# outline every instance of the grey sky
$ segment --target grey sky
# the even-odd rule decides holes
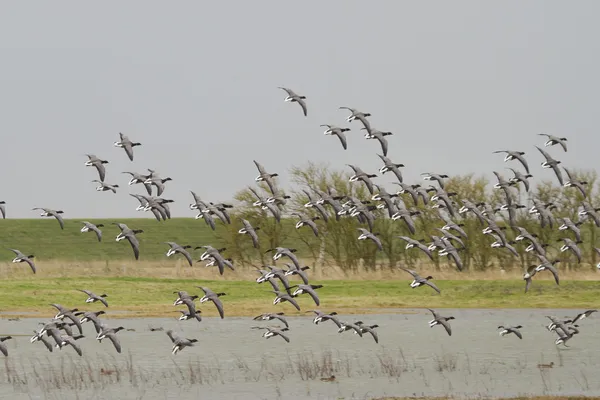
[[[569,153],[553,147],[550,152],[567,167],[595,168],[600,141],[597,120],[600,27],[597,23],[600,3],[591,1],[504,1],[490,2],[319,1],[293,2],[271,1],[141,1],[4,2],[0,16],[0,117],[2,187],[0,200],[6,200],[9,217],[38,217],[32,206],[65,210],[65,218],[135,217],[137,202],[126,193],[142,193],[141,185],[127,187],[128,177],[119,172],[155,169],[164,177],[172,177],[163,196],[177,201],[172,207],[174,216],[194,216],[188,208],[191,189],[210,201],[230,200],[233,193],[252,183],[257,173],[251,160],[257,159],[270,171],[281,173],[280,183],[287,189],[287,168],[309,160],[328,161],[338,169],[351,162],[372,173],[380,166],[378,142],[364,139],[358,122],[345,123],[347,112],[337,107],[348,106],[372,113],[372,127],[391,131],[389,158],[405,164],[405,181],[418,181],[420,172],[433,171],[451,175],[504,169],[503,156],[490,153],[502,148],[526,151],[535,178],[554,179],[551,171],[540,169],[541,157],[532,145],[545,143],[536,133],[550,133],[569,137]],[[109,160],[106,182],[119,184],[122,190],[116,194],[95,191],[96,170],[84,166],[87,152]],[[337,139],[323,135],[322,123],[350,126],[348,151],[342,149]],[[135,148],[135,161],[130,163],[123,150],[112,146],[120,131],[144,145]],[[307,97],[308,119],[297,104],[284,103],[285,93],[276,86],[286,86]],[[387,175],[377,183],[390,183],[393,177]]]

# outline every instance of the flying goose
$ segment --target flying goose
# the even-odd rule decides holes
[[[79,311],[73,314],[77,316],[81,316],[79,322],[82,324],[91,321],[93,324],[97,333],[101,332],[103,324],[99,317],[100,315],[105,314],[105,311],[101,310],[94,312],[85,311],[87,312]]]
[[[386,155],[377,154],[379,158],[383,161],[384,165],[378,170],[382,175],[388,172],[392,172],[397,178],[399,183],[403,183],[403,177],[401,172],[399,168],[404,167],[404,164],[392,162]]]
[[[216,293],[206,287],[198,287],[204,292],[204,296],[200,300],[201,304],[207,301],[213,302],[218,311],[222,320],[224,317],[224,312],[223,305],[219,297],[227,295],[224,292]]]
[[[80,322],[76,317],[74,313],[75,311],[79,311],[77,308],[69,310],[59,304],[54,303],[50,305],[57,309],[58,311],[54,318],[55,319],[64,320],[62,319],[67,318],[72,321],[74,325],[78,328],[79,333],[82,334],[82,326]]]
[[[252,240],[254,248],[259,248],[259,243],[258,236],[256,232],[256,231],[260,229],[260,227],[253,227],[249,221],[245,219],[241,218],[240,219],[244,226],[244,227],[238,230],[238,233],[243,234],[247,234]]]
[[[99,301],[106,307],[108,307],[108,304],[106,300],[107,295],[105,294],[99,295],[99,296],[88,290],[76,289],[79,291],[86,294],[88,297],[85,302],[88,303],[93,303],[97,301]]]
[[[396,236],[406,242],[407,242],[405,249],[407,250],[411,248],[417,248],[424,252],[431,260],[433,260],[433,256],[429,247],[425,245],[420,241],[410,238],[406,236]]]
[[[98,183],[98,186],[96,187],[96,191],[111,191],[116,194],[116,188],[120,188],[119,187],[118,183],[113,185],[107,184],[99,180],[93,180],[90,182],[97,183]]]
[[[295,228],[298,229],[302,227],[303,226],[307,226],[311,228],[314,234],[314,235],[318,237],[318,232],[319,234],[318,228],[315,222],[313,221],[320,219],[320,217],[316,216],[312,218],[308,218],[296,212],[292,212],[291,215],[297,216],[300,220],[296,223]]]
[[[504,336],[511,333],[515,334],[519,339],[522,339],[522,335],[520,331],[518,330],[522,328],[521,324],[520,325],[512,327],[513,326],[506,327],[502,326],[498,326],[497,330],[498,329],[500,329],[499,336]]]
[[[508,180],[510,182],[516,183],[520,182],[524,185],[526,191],[529,192],[529,188],[530,188],[528,179],[533,177],[530,173],[524,174],[514,169],[509,167],[508,169],[509,169],[513,172],[514,176]]]
[[[338,312],[324,313],[319,310],[311,310],[305,312],[311,312],[315,314],[313,321],[314,324],[317,325],[321,322],[325,321],[330,320],[336,324],[338,328],[341,328],[341,324],[336,316]]]
[[[338,108],[340,109],[345,109],[351,112],[351,115],[347,117],[346,121],[349,122],[353,122],[351,121],[358,120],[360,121],[369,133],[371,129],[369,121],[365,118],[372,116],[371,115],[370,113],[364,113],[352,108],[343,106]]]
[[[586,201],[582,201],[581,205],[583,209],[578,212],[578,215],[582,217],[587,217],[592,219],[597,227],[600,227],[600,214],[598,214],[598,211],[600,211],[600,208],[598,208],[592,207],[590,203]]]
[[[98,172],[100,181],[104,181],[106,172],[105,169],[104,164],[108,164],[109,162],[108,161],[99,159],[99,158],[92,154],[86,154],[87,158],[88,156],[88,161],[83,165],[88,166],[92,166],[96,168]]]
[[[155,186],[157,189],[157,196],[162,196],[160,195],[164,192],[165,186],[164,184],[169,181],[172,181],[172,178],[168,177],[166,178],[162,178],[155,176],[155,174],[153,171],[153,176],[149,177],[142,183]]]
[[[561,253],[570,250],[577,257],[578,261],[578,263],[581,263],[581,259],[582,255],[581,249],[576,245],[583,243],[581,240],[575,241],[574,241],[569,238],[561,238],[563,239],[558,239],[557,242],[564,242],[564,244],[560,249]]]
[[[270,271],[265,276],[266,279],[274,278],[278,278],[281,282],[285,288],[286,292],[290,292],[291,287],[287,278],[287,271],[285,270],[276,268],[272,266],[267,266],[267,267]],[[297,268],[295,265],[293,266]],[[290,264],[285,264],[288,265]]]
[[[377,332],[373,329],[380,327],[376,324],[374,325],[370,325],[370,326],[365,324],[361,321],[359,321],[355,323],[360,329],[361,333],[365,334],[366,333],[370,333],[376,343],[378,343],[378,336]],[[357,334],[356,330],[354,333]]]
[[[303,101],[307,98],[305,96],[301,96],[295,93],[295,92],[288,88],[282,87],[278,87],[278,88],[283,90],[287,93],[287,97],[283,100],[286,102],[297,102],[301,107],[303,111],[304,116],[306,117],[307,115],[307,107],[305,101]]]
[[[191,267],[193,263],[192,258],[188,251],[185,249],[189,249],[193,246],[187,245],[182,246],[174,242],[164,242],[164,243],[169,245],[171,247],[170,248],[166,254],[167,257],[169,257],[177,253],[178,253],[184,256],[188,262]]]
[[[186,347],[191,347],[195,345],[193,344],[199,341],[196,339],[192,339],[182,338],[175,334],[171,329],[165,332],[169,337],[173,343],[172,354],[174,355]]]
[[[60,214],[61,214],[65,213],[61,210],[51,210],[53,209],[34,207],[36,208],[32,208],[32,210],[42,210],[42,212],[39,216],[46,217],[55,217],[58,222],[62,230],[63,228],[64,230],[64,222]]]
[[[287,263],[284,264],[288,267],[288,270],[284,272],[284,276],[296,275],[300,276],[304,283],[304,284],[308,284],[308,277],[306,273],[304,271],[311,268],[309,266],[305,266],[301,268],[299,268],[293,264]]]
[[[446,246],[437,252],[441,256],[447,256],[452,259],[453,259],[460,272],[463,268],[463,263],[458,251],[450,242],[446,237],[440,238],[445,245]]]
[[[562,220],[562,225],[557,228],[561,231],[569,229],[570,230],[575,234],[576,241],[581,241],[581,231],[579,227],[579,226],[583,224],[584,221],[573,222],[570,218],[566,217],[563,217],[558,219]]]
[[[288,257],[294,264],[297,268],[301,267],[299,262],[297,258],[294,253],[298,250],[292,248],[276,247],[277,248],[265,250],[265,253],[272,252],[274,252],[273,259],[275,262],[279,259],[284,256]]]
[[[295,297],[302,294],[308,293],[311,297],[317,306],[319,306],[320,302],[315,290],[323,287],[323,285],[300,284],[298,285],[294,285],[289,287],[291,288],[296,287],[296,290],[290,295],[294,297]]]
[[[542,167],[545,168],[552,168],[561,186],[565,186],[564,185],[562,174],[558,166],[561,162],[562,161],[558,161],[553,158],[546,152],[542,149],[537,146],[536,147],[546,160],[545,162],[541,163]]]
[[[0,212],[2,215],[3,219],[5,219],[6,218],[5,201],[0,201]]]
[[[358,321],[354,323],[342,322],[340,322],[340,327],[339,325],[338,333],[341,333],[347,331],[352,330],[361,337],[362,337],[363,333],[361,327],[358,325],[362,325],[362,321]]]
[[[555,264],[560,262],[562,260],[556,259],[552,261],[545,261],[536,267],[536,271],[539,272],[546,270],[548,270],[553,274],[556,284],[559,285],[559,278],[557,269],[555,268]]]
[[[324,135],[334,135],[338,137],[345,151],[346,149],[347,151],[347,142],[346,135],[343,133],[351,130],[348,128],[342,128],[327,124],[322,124],[321,127],[326,127],[328,128],[324,131]]]
[[[5,344],[3,343],[7,340],[12,339],[12,336],[3,336],[5,337],[0,337],[0,352],[1,352],[5,355],[3,356],[8,356],[8,350]]]
[[[116,237],[116,241],[120,241],[124,239],[128,240],[131,246],[134,253],[135,259],[138,260],[139,258],[139,242],[135,234],[143,233],[143,230],[133,230],[129,228],[126,224],[120,223],[112,223],[119,227],[121,231]]]
[[[217,249],[211,246],[199,246],[194,248],[195,249],[205,248],[205,252],[201,256],[200,261],[204,261],[210,258],[212,258],[211,262],[206,266],[211,266],[216,264],[219,270],[220,275],[223,275],[225,266],[226,266],[232,270],[235,270],[231,259],[227,259],[220,253],[227,248]]]
[[[52,344],[47,338],[47,337],[40,335],[38,331],[34,330],[34,336],[30,339],[31,343],[33,343],[37,341],[41,341],[50,352],[53,352],[53,348]]]
[[[349,182],[355,182],[361,180],[365,184],[371,195],[373,195],[373,184],[370,178],[378,177],[376,174],[368,174],[363,171],[358,167],[350,164],[346,164],[354,171],[354,175],[349,178]]]
[[[84,233],[93,231],[96,235],[99,242],[101,242],[102,238],[102,232],[99,228],[105,226],[102,224],[92,224],[91,222],[85,221],[80,221],[85,225],[81,228],[80,232]]]
[[[567,143],[567,138],[559,138],[559,137],[547,134],[537,134],[541,136],[545,136],[549,139],[544,143],[545,147],[552,146],[558,144],[560,144],[564,151],[567,152],[567,146],[566,141]]]
[[[379,251],[383,251],[383,247],[380,239],[376,236],[378,234],[376,233],[372,233],[367,230],[368,229],[360,228],[356,228],[362,233],[358,236],[358,240],[364,240],[369,239],[375,243]]]
[[[81,348],[77,345],[75,341],[84,337],[83,335],[71,336],[66,335],[61,335],[57,341],[57,337],[54,337],[56,342],[56,347],[60,349],[61,349],[65,346],[69,345],[70,346],[76,351],[79,356],[82,356],[82,352]]]
[[[126,171],[121,173],[128,174],[132,177],[128,183],[129,187],[130,186],[134,184],[143,184],[149,196],[152,195],[152,187],[150,184],[146,184],[145,182],[148,178],[152,176],[152,174],[148,175],[143,175],[138,173],[132,172],[128,172]]]
[[[288,302],[294,306],[300,312],[300,308],[298,304],[294,298],[296,296],[287,292],[282,292],[273,290],[275,291],[271,291],[276,294],[276,297],[273,302],[273,306],[287,301]]]
[[[101,331],[97,335],[96,339],[101,343],[103,339],[107,338],[111,341],[115,348],[118,353],[121,353],[121,347],[120,342],[116,335],[116,333],[126,328],[121,326],[116,328],[110,328],[104,325]]]
[[[578,189],[584,198],[588,196],[587,195],[584,185],[588,185],[588,181],[582,181],[577,179],[575,175],[570,172],[567,168],[563,167],[563,169],[566,173],[568,177],[568,181],[565,182],[563,186],[566,187],[574,187]]]
[[[132,142],[127,136],[122,134],[123,133],[119,133],[120,139],[120,141],[114,142],[114,147],[119,147],[124,149],[130,161],[133,161],[133,147],[142,145],[141,144],[141,143],[136,142]]]
[[[445,179],[449,178],[449,176],[444,174],[439,174],[428,172],[420,174],[423,176],[423,180],[430,181],[434,181],[438,182],[439,185],[442,190],[445,189],[445,185],[444,180]]]
[[[387,140],[385,136],[393,135],[393,133],[391,132],[385,132],[374,129],[368,129],[363,127],[362,130],[367,130],[367,134],[365,134],[365,138],[368,139],[376,139],[379,141],[384,156],[387,156],[388,148],[388,144]]]
[[[566,331],[561,331],[555,330],[556,334],[557,332],[558,338],[554,341],[557,346],[561,344],[562,344],[566,347],[567,347],[566,342],[571,339],[574,335],[579,333],[579,329],[575,328],[576,325],[572,326],[569,326]]]
[[[179,294],[176,300],[174,301],[173,305],[175,306],[179,305],[184,304],[183,300],[188,299],[189,299],[193,300],[198,298],[200,296],[194,295],[190,295],[185,291],[178,291],[173,293]]]
[[[452,333],[450,324],[448,322],[449,320],[456,319],[452,316],[448,317],[443,317],[433,310],[428,308],[428,309],[432,314],[434,319],[429,322],[429,327],[433,327],[437,325],[442,325],[445,329],[450,337]]]
[[[431,282],[429,281],[433,279],[432,275],[425,278],[421,277],[416,271],[408,269],[402,267],[398,267],[401,269],[407,272],[413,276],[413,281],[410,285],[410,287],[414,289],[415,288],[425,285],[427,285],[434,289],[437,292],[441,294],[441,292],[437,286]]]
[[[523,165],[528,175],[529,173],[529,169],[528,164],[524,157],[525,153],[525,152],[516,151],[504,150],[498,150],[500,151],[496,151],[492,152],[495,154],[500,153],[506,153],[506,155],[504,159],[504,163],[505,162],[513,160],[517,160]]]
[[[253,318],[253,320],[264,320],[268,321],[270,320],[277,319],[283,323],[285,324],[286,328],[289,328],[289,325],[285,317],[282,315],[284,315],[283,311],[278,313],[264,313],[260,315]]]
[[[25,262],[29,265],[31,269],[34,274],[36,273],[36,267],[33,261],[31,260],[36,256],[32,255],[34,254],[26,256],[20,251],[16,249],[9,249],[16,254],[15,258],[11,261],[14,263],[18,263]]]
[[[273,195],[277,191],[275,185],[273,178],[278,176],[278,173],[274,173],[272,174],[267,172],[265,168],[259,163],[255,159],[253,161],[259,172],[259,175],[255,179],[256,182],[264,182],[268,185],[269,189]]]
[[[595,309],[591,309],[593,310],[588,310],[582,313],[578,314],[577,315],[572,321],[573,324],[585,318],[590,317],[592,313],[599,311]]]
[[[262,336],[267,339],[268,339],[275,336],[279,336],[289,343],[290,341],[289,337],[282,332],[289,331],[288,327],[281,328],[265,327],[252,327],[251,329],[267,330]]]

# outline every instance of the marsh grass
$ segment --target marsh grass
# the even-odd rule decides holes
[[[467,371],[462,368],[465,361],[458,354],[444,353],[433,359],[431,366],[424,365],[418,366],[415,360],[407,360],[401,349],[394,351],[380,349],[370,358],[351,358],[337,351],[327,350],[320,352],[305,351],[290,354],[276,362],[265,354],[260,360],[249,361],[234,355],[224,361],[216,359],[206,364],[206,357],[188,358],[171,357],[169,362],[163,364],[159,367],[144,367],[130,354],[122,358],[102,355],[91,359],[66,355],[52,362],[49,357],[33,358],[5,358],[4,373],[0,375],[0,385],[9,384],[17,392],[26,393],[37,390],[47,393],[58,390],[74,392],[99,391],[115,388],[125,388],[142,392],[156,388],[176,386],[180,388],[206,385],[210,386],[243,383],[269,382],[280,388],[287,380],[307,382],[320,381],[320,378],[334,376],[341,385],[346,379],[360,379],[367,385],[368,379],[386,378],[393,382],[408,384],[414,389],[419,387],[430,390],[429,381],[444,381],[449,386],[459,373],[472,381],[481,379],[488,369],[497,367],[492,360],[483,362],[472,370]],[[582,392],[589,391],[591,386],[583,369],[575,376]],[[583,397],[531,397],[537,399],[592,399]],[[482,399],[494,398],[482,392],[477,398]],[[507,361],[507,367],[514,371],[516,366]],[[414,381],[420,375],[423,382]]]

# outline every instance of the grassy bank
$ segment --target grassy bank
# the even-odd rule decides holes
[[[34,219],[12,219],[0,220],[0,245],[11,248],[17,248],[28,254],[34,254],[40,259],[50,260],[55,259],[71,261],[97,261],[127,259],[133,258],[131,249],[126,242],[116,242],[115,237],[121,231],[112,222],[124,223],[132,229],[141,229],[145,232],[137,236],[140,242],[141,260],[157,260],[164,259],[168,246],[163,243],[167,241],[174,241],[184,245],[200,246],[209,244],[219,246],[217,234],[208,227],[204,221],[191,218],[176,218],[161,222],[148,218],[88,220],[95,224],[103,224],[103,241],[99,244],[94,233],[80,233],[83,224],[78,220],[65,219],[64,230],[61,230],[56,219],[39,217]],[[7,259],[13,254],[9,250],[2,251]]]
[[[298,312],[289,304],[272,305],[273,296],[268,285],[250,281],[172,279],[115,277],[111,278],[78,277],[74,278],[55,279],[33,278],[4,280],[0,282],[0,303],[3,311],[26,314],[32,312],[45,317],[53,315],[54,311],[48,304],[59,303],[65,306],[83,309],[103,309],[102,305],[85,305],[86,296],[74,289],[89,289],[98,294],[107,293],[110,307],[107,311],[129,311],[125,316],[176,316],[177,307],[171,306],[175,298],[174,291],[185,290],[192,294],[202,295],[197,286],[206,286],[215,291],[228,293],[222,298],[227,316],[251,316],[266,312],[282,311],[289,315],[305,315],[303,311],[317,308],[307,294],[297,298],[302,311]],[[568,281],[557,287],[549,280],[536,281],[529,294],[523,294],[524,283],[518,280],[482,281],[475,280],[467,281],[442,280],[437,282],[442,291],[442,295],[438,295],[429,288],[410,289],[408,281],[325,280],[313,283],[324,285],[318,291],[321,301],[320,310],[344,313],[373,313],[384,312],[389,308],[417,308],[421,307],[440,308],[578,308],[599,308],[598,283],[594,281]],[[211,303],[201,307],[204,316],[216,316],[216,311]]]

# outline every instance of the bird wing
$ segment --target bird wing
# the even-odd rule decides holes
[[[263,166],[260,164],[255,160],[253,160],[258,170],[261,175],[265,174],[266,175],[267,173]]]
[[[420,278],[416,271],[408,269],[403,267],[398,267],[401,269],[407,272],[412,275],[414,279]]]
[[[218,311],[221,318],[222,320],[224,317],[224,312],[223,305],[219,298],[216,296],[215,296],[211,298],[216,307]]]
[[[551,166],[556,175],[558,180],[561,185],[564,185],[563,178],[562,179],[562,174],[559,168],[556,164],[552,164],[552,166]]]
[[[440,319],[439,321],[438,319],[438,323],[442,325],[445,329],[449,336],[452,334],[450,324],[444,319]]]
[[[99,174],[100,181],[104,182],[106,172],[103,164],[99,162],[97,162],[93,164],[97,170]]]
[[[424,280],[426,281],[423,283],[429,286],[435,290],[440,294],[441,294],[441,292],[437,286],[433,283],[428,280]]]
[[[138,260],[139,258],[139,242],[137,238],[136,238],[134,234],[131,234],[126,236],[131,246],[134,253],[135,259]]]
[[[35,275],[36,272],[36,268],[34,263],[31,259],[27,258],[25,258],[25,262],[27,262]]]
[[[123,147],[130,161],[133,161],[133,148],[131,142],[127,140],[124,144],[123,142]]]
[[[305,101],[302,99],[298,99],[297,101],[300,105],[302,108],[305,117],[306,115],[307,117],[307,107]]]
[[[334,133],[339,139],[345,151],[346,149],[347,151],[347,141],[346,136],[343,132],[335,131]]]
[[[380,142],[382,150],[382,151],[385,157],[387,155],[388,147],[388,143],[386,139],[381,135],[379,135],[375,138]]]
[[[106,335],[108,338],[113,344],[115,348],[118,353],[121,353],[121,346],[119,340],[116,335],[115,333],[110,333]]]

